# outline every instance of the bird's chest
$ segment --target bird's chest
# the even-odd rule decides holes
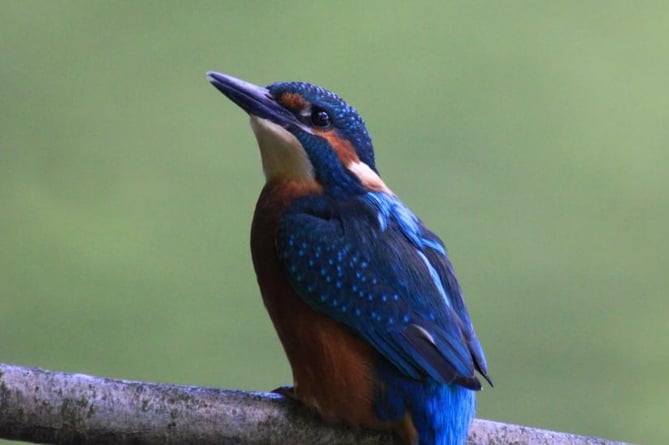
[[[296,194],[304,190],[285,191],[279,192],[265,188],[258,202],[252,227],[251,240],[252,255],[254,266],[264,303],[292,367],[296,397],[305,404],[317,410],[323,417],[334,420],[344,420],[351,424],[382,428],[373,410],[374,382],[373,361],[378,357],[373,348],[343,325],[312,309],[300,299],[291,286],[276,252],[275,241],[278,220]]]

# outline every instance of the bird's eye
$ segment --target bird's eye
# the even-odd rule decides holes
[[[311,111],[310,119],[313,125],[317,127],[323,128],[327,127],[331,125],[331,120],[330,116],[327,111],[321,108],[313,107]]]

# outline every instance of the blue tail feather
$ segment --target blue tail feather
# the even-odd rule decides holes
[[[430,379],[417,380],[409,378],[399,372],[391,365],[381,365],[377,370],[377,376],[383,390],[377,391],[377,397],[375,401],[377,414],[381,420],[389,422],[401,420],[409,412],[418,436],[418,445],[465,445],[471,423],[475,415],[476,407],[475,392],[458,385],[445,385]]]

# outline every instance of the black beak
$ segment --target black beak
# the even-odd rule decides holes
[[[207,78],[211,84],[250,115],[269,120],[276,124],[288,129],[295,129],[296,127],[304,131],[312,132],[301,122],[288,110],[279,104],[272,96],[269,89],[255,85],[236,78],[213,71],[207,72]]]

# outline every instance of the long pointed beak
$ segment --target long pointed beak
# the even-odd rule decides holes
[[[267,88],[261,87],[239,79],[210,70],[207,74],[208,81],[221,92],[250,115],[269,120],[287,129],[294,128],[298,128],[304,131],[312,132],[288,110],[278,103]]]

